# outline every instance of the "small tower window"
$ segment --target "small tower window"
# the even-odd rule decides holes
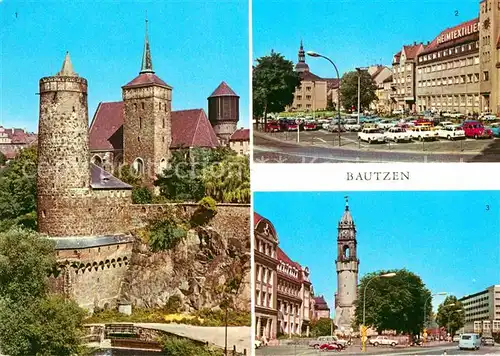
[[[165,103],[164,107],[164,111],[167,112],[167,107]]]
[[[137,111],[137,103],[134,103],[134,111]]]
[[[143,101],[142,103],[141,101],[142,109],[145,109],[145,105]]]
[[[344,246],[343,249],[343,257],[346,258],[350,258],[350,250],[348,246]]]
[[[160,102],[158,106],[159,110],[161,110],[161,104]]]
[[[137,139],[138,142],[141,142],[140,136],[138,136]]]
[[[142,129],[143,125],[143,120],[140,116],[139,121],[139,128]]]
[[[165,126],[166,121],[165,117],[162,121],[162,127],[165,128],[166,124]]]

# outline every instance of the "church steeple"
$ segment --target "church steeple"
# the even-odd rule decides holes
[[[145,25],[146,23],[145,40],[143,54],[141,69],[140,74],[147,73],[154,73],[151,56],[148,35],[148,20],[146,15]]]
[[[300,46],[298,53],[298,61],[296,65],[295,66],[295,71],[299,73],[302,72],[307,72],[309,71],[309,67],[305,61],[305,53],[302,40],[301,39]]]
[[[298,61],[302,63],[305,63],[305,52],[303,48],[303,43],[301,39],[300,46],[298,54]]]
[[[70,57],[69,52],[66,52],[65,58],[60,72],[57,73],[57,76],[79,76],[74,72]]]

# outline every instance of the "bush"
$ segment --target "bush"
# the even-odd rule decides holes
[[[188,229],[181,223],[170,219],[166,219],[155,222],[151,227],[149,233],[148,243],[153,252],[168,250],[176,247],[179,242],[187,236]]]
[[[161,342],[163,350],[166,355],[173,356],[222,356],[223,352],[220,350],[214,349],[197,342],[191,340],[169,337],[165,337],[167,338],[163,338]]]
[[[206,224],[217,214],[217,210],[216,201],[211,197],[205,197],[198,202],[198,207],[193,214],[191,218],[191,225],[194,227],[198,226],[202,226]]]
[[[170,296],[166,304],[163,309],[165,312],[170,313],[178,313],[182,310],[183,304],[181,298],[177,295],[172,295],[174,296]]]
[[[133,204],[151,204],[152,202],[152,194],[150,190],[146,187],[134,187],[132,191],[132,200]]]

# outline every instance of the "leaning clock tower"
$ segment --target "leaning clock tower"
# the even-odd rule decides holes
[[[350,335],[352,322],[354,319],[355,308],[354,303],[357,297],[358,274],[359,262],[357,254],[356,228],[348,204],[348,197],[346,197],[346,204],[344,213],[338,225],[337,250],[336,268],[337,274],[337,290],[335,294],[335,318],[334,322],[339,332]]]

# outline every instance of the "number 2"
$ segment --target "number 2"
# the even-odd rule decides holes
[[[458,16],[459,14],[458,10],[455,10],[454,14],[455,12],[455,16]]]

